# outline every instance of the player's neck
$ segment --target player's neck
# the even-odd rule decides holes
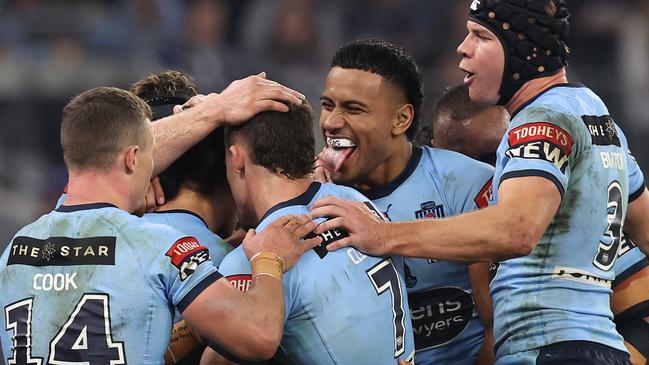
[[[249,187],[248,191],[257,220],[260,220],[269,209],[278,204],[294,198],[306,192],[311,184],[314,180],[310,175],[304,178],[296,179],[290,179],[280,174],[274,173],[262,167],[263,171],[258,170],[259,174],[254,178],[250,180],[254,182]]]
[[[70,174],[67,190],[67,197],[64,203],[66,205],[77,205],[103,202],[112,204],[119,208],[128,212],[132,212],[139,206],[140,202],[131,202],[128,198],[132,195],[126,190],[121,187],[129,186],[116,174],[104,171],[90,170],[80,173]]]
[[[175,210],[184,210],[192,212],[201,217],[206,224],[209,230],[220,235],[224,234],[228,235],[232,232],[222,232],[225,226],[228,222],[234,209],[231,205],[225,204],[219,204],[226,199],[225,194],[214,193],[214,196],[204,196],[189,189],[183,187],[179,189],[177,196],[167,202],[156,211],[161,212]]]
[[[530,100],[551,86],[554,85],[568,82],[565,69],[565,68],[553,75],[541,78],[533,79],[527,82],[519,89],[505,106],[510,114],[519,109],[523,105]]]
[[[392,149],[388,158],[373,170],[355,186],[362,191],[376,187],[383,186],[393,181],[405,170],[412,155],[413,146],[405,138],[401,143],[392,143],[391,145]]]

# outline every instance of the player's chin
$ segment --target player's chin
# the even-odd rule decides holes
[[[145,214],[146,210],[146,204],[144,204],[134,210],[132,213],[134,215],[138,217],[142,217]]]

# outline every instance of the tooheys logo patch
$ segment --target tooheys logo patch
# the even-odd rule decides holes
[[[245,292],[249,289],[251,284],[252,276],[251,274],[236,274],[238,275],[234,275],[226,276],[226,278],[234,287],[240,291]]]
[[[451,341],[455,338],[466,328],[473,316],[473,303],[471,295],[462,289],[455,287],[442,287],[408,295],[411,312],[411,316],[414,333],[416,351],[443,345]]]
[[[544,160],[554,164],[563,173],[568,165],[568,157],[572,152],[574,141],[572,137],[563,129],[553,124],[544,122],[536,122],[520,126],[510,131],[508,141],[510,147],[506,153],[511,158],[520,158]]]
[[[179,277],[182,282],[195,272],[199,265],[206,261],[210,261],[209,251],[207,247],[201,245],[195,237],[185,237],[175,242],[166,253],[166,256],[170,257],[172,263],[179,271]]]
[[[486,208],[489,204],[493,197],[493,189],[492,182],[493,178],[490,178],[482,188],[474,199],[475,205],[480,209]]]

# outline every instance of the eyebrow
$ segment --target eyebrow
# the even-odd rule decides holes
[[[365,109],[369,109],[369,106],[365,103],[358,100],[357,100],[351,99],[353,100],[345,100],[339,103],[343,108],[358,107]],[[320,99],[322,101],[330,102],[331,103],[335,103],[332,99],[328,97],[323,95]]]

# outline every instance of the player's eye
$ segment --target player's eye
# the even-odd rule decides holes
[[[326,101],[322,101],[321,104],[321,108],[328,111],[332,111],[334,109],[334,105],[330,102]]]

